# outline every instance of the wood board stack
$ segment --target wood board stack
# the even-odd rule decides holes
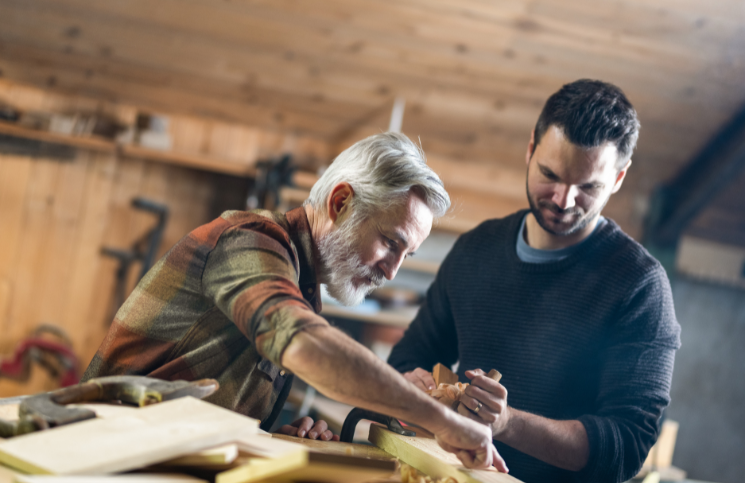
[[[95,405],[99,418],[0,441],[0,483],[130,483],[170,483],[215,481],[219,483],[276,482],[302,481],[361,482],[392,474],[396,465],[393,459],[373,459],[350,452],[343,454],[323,454],[296,442],[274,438],[258,429],[258,421],[195,398],[186,397],[138,409],[121,407],[107,410]]]

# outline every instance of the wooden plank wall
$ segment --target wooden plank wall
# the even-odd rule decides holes
[[[154,224],[154,217],[130,208],[132,197],[141,196],[169,205],[170,215],[159,256],[189,231],[208,220],[212,196],[216,188],[211,175],[188,169],[131,159],[118,159],[115,155],[80,151],[73,161],[13,156],[0,156],[0,324],[0,353],[8,355],[18,341],[27,336],[40,324],[52,324],[60,327],[71,337],[84,369],[105,334],[110,320],[117,262],[100,254],[101,247],[127,248]],[[0,378],[0,397],[52,387],[52,381],[36,377],[28,387]],[[130,289],[135,282],[138,266],[131,269]]]

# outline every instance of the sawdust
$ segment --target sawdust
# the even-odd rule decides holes
[[[434,479],[428,476],[424,475],[414,468],[402,462],[400,467],[401,483],[458,483],[455,478],[449,477],[442,479]]]

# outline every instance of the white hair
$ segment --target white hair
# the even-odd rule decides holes
[[[310,204],[315,209],[326,213],[326,202],[334,187],[343,182],[349,183],[354,191],[353,206],[365,217],[377,210],[385,210],[403,202],[412,190],[423,199],[436,218],[443,216],[450,208],[450,198],[437,174],[427,165],[423,150],[402,133],[389,132],[371,136],[356,143],[338,155],[313,187],[305,204]]]

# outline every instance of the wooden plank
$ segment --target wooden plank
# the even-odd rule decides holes
[[[116,148],[113,142],[102,138],[65,135],[53,132],[37,130],[27,128],[3,121],[0,121],[0,133],[27,139],[32,139],[46,142],[53,143],[99,151],[110,152],[114,152]]]
[[[380,449],[373,446],[354,443],[347,443],[335,441],[329,441],[313,440],[305,438],[299,438],[275,433],[271,436],[273,440],[279,440],[292,443],[302,446],[308,450],[328,454],[355,456],[366,458],[381,459],[390,459],[391,455]]]
[[[64,325],[63,315],[71,300],[70,295],[70,282],[76,270],[74,254],[79,240],[81,219],[85,209],[85,185],[91,162],[91,151],[78,151],[76,158],[72,162],[60,162],[53,191],[46,193],[50,200],[51,218],[45,227],[42,237],[46,245],[44,253],[40,254],[41,264],[41,271],[36,273],[33,305],[37,307],[33,312],[33,318],[28,322],[34,324],[51,324],[61,328],[68,334],[76,333],[79,324],[83,328],[87,322],[83,320],[71,320],[71,326]],[[34,303],[38,299],[45,300],[42,304]],[[83,300],[72,300],[73,303],[83,303]]]
[[[15,477],[15,483],[207,483],[207,480],[200,479],[192,476],[181,474],[157,473],[153,474],[140,473],[136,474],[118,475],[101,476],[103,475],[89,476],[36,476],[20,475]]]
[[[497,472],[494,468],[487,470],[472,470],[464,468],[455,455],[440,448],[435,439],[423,436],[411,437],[403,436],[392,432],[379,425],[373,424],[370,429],[370,442],[430,477],[435,478],[445,478],[450,477],[461,483],[516,483],[520,481],[507,474]]]
[[[264,451],[252,445],[239,444],[241,451],[240,455],[231,468],[216,475],[215,483],[240,483],[256,481],[263,481],[267,478],[278,475],[283,475],[294,470],[307,468],[309,459],[308,451],[303,448],[298,449],[293,443],[293,448],[286,447],[281,449],[276,443],[284,443],[288,445],[291,443],[276,441],[272,442],[263,440],[272,440],[263,436],[262,440],[264,444],[269,443]]]
[[[82,189],[84,196],[84,203],[79,218],[74,247],[71,257],[72,270],[67,278],[66,288],[67,300],[61,315],[62,326],[66,328],[76,350],[84,358],[80,363],[86,364],[85,349],[88,335],[100,327],[92,316],[92,306],[97,297],[104,297],[109,294],[101,292],[107,287],[96,276],[103,259],[100,253],[108,220],[109,208],[109,201],[113,191],[114,176],[117,166],[117,158],[109,153],[91,153],[90,165]]]
[[[32,164],[32,169],[24,206],[23,224],[20,230],[20,239],[24,241],[19,246],[14,260],[18,268],[13,280],[14,300],[11,308],[10,319],[13,323],[5,328],[4,335],[8,340],[15,342],[25,336],[39,323],[38,314],[41,309],[38,299],[39,285],[42,281],[45,270],[45,259],[55,248],[49,244],[48,231],[54,220],[54,193],[59,177],[60,162],[43,159],[35,159]],[[34,388],[33,391],[38,391],[44,388]]]
[[[5,278],[0,278],[0,327],[3,327],[7,322],[7,321],[12,294],[12,286],[9,280]]]
[[[238,456],[239,453],[237,444],[228,444],[225,445],[200,451],[195,453],[186,455],[161,463],[164,466],[172,466],[191,467],[208,468],[217,466],[221,467],[234,462]]]
[[[245,434],[256,432],[258,421],[194,398],[185,397],[139,409],[134,413],[106,419],[96,419],[77,423],[43,432],[24,435],[0,443],[0,462],[32,474],[81,475],[105,474],[125,471],[168,460],[228,442]]]
[[[396,461],[392,459],[387,460],[369,459],[353,456],[331,455],[311,451],[308,455],[308,465],[267,479],[267,481],[277,483],[290,481],[301,482],[334,483],[363,483],[392,475],[396,469]]]
[[[0,483],[15,483],[17,475],[18,476],[22,474],[18,472],[13,470],[12,469],[2,465],[0,465]],[[4,441],[0,437],[0,442]]]
[[[252,166],[225,159],[204,155],[170,151],[162,151],[143,147],[135,145],[125,145],[120,148],[125,155],[151,161],[155,161],[209,171],[236,175],[241,176],[250,177],[255,175],[255,170]]]

